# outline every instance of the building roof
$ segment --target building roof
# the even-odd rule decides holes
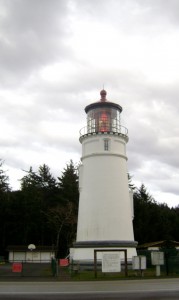
[[[122,107],[118,104],[111,102],[106,99],[107,92],[104,90],[103,89],[100,93],[101,97],[100,101],[95,102],[90,104],[85,107],[85,111],[87,114],[90,110],[98,108],[113,108],[121,112],[122,112]]]
[[[151,247],[166,247],[171,248],[169,247],[174,247],[178,246],[179,248],[179,242],[171,240],[164,240],[160,241],[153,242],[147,243],[145,243],[141,245],[139,245],[138,244],[137,249],[145,249]]]
[[[22,252],[27,251],[31,251],[28,249],[28,245],[11,245],[7,246],[7,251],[21,252],[24,251]],[[36,251],[46,252],[47,251],[55,251],[56,249],[56,247],[54,246],[44,246],[38,245],[40,246],[36,246],[36,247],[33,251],[33,252]]]

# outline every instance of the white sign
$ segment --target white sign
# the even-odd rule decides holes
[[[102,256],[102,272],[106,273],[107,272],[121,272],[121,268],[120,253],[116,252],[112,252],[104,253],[103,251]]]
[[[152,252],[151,255],[152,265],[163,265],[164,263],[164,252],[159,252],[160,251],[156,252]]]
[[[134,270],[145,270],[146,268],[146,256],[133,256],[132,261],[132,266]]]

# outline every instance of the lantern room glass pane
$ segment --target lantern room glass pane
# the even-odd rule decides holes
[[[120,115],[119,111],[113,108],[105,107],[107,108],[103,107],[102,108],[98,108],[90,110],[87,115],[87,131],[88,133],[101,132],[119,132],[120,126]]]

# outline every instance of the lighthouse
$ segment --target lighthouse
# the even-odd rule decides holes
[[[136,256],[136,250],[137,242],[134,241],[133,224],[133,201],[132,192],[129,188],[128,182],[126,145],[128,141],[128,130],[121,125],[120,118],[122,111],[122,107],[118,104],[107,100],[107,94],[105,90],[100,91],[100,100],[90,104],[85,107],[85,111],[87,115],[87,123],[85,127],[80,130],[80,141],[82,145],[82,151],[81,164],[79,168],[79,191],[80,193],[76,241],[74,245],[72,258],[75,263],[86,264],[93,263],[94,259],[94,249],[127,249],[127,259],[132,261],[132,256]]]

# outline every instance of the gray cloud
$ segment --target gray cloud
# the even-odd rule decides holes
[[[128,168],[134,179],[138,184],[142,182],[150,188],[150,192],[155,194],[162,193],[178,196],[178,166],[179,128],[178,115],[179,111],[178,64],[178,55],[175,50],[178,46],[178,1],[156,0],[147,0],[111,1],[101,0],[94,1],[82,0],[63,1],[55,0],[9,0],[0,2],[0,110],[0,136],[1,142],[0,157],[5,160],[10,178],[21,176],[19,170],[28,169],[30,165],[37,167],[43,163],[47,163],[57,175],[71,158],[78,162],[81,155],[81,146],[79,142],[79,129],[86,125],[86,115],[83,108],[91,102],[98,101],[100,97],[99,92],[104,86],[108,93],[107,98],[122,105],[123,109],[120,122],[129,129],[129,143],[127,144]],[[173,203],[170,197],[169,203]]]
[[[34,73],[39,67],[59,59],[65,59],[69,54],[64,42],[65,36],[68,36],[67,21],[68,17],[67,10],[67,1],[62,1],[52,0],[50,6],[48,0],[41,1],[17,0],[12,1],[8,0],[5,2],[0,1],[0,6],[3,12],[1,16],[0,27],[1,25],[0,46],[1,82],[4,85],[18,84],[20,80],[24,80],[24,76],[29,76],[31,72]]]

